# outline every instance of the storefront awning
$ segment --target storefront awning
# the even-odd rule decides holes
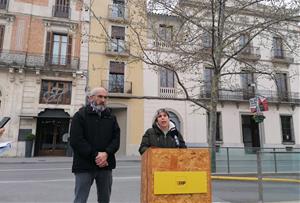
[[[70,115],[62,109],[45,109],[45,110],[39,113],[37,117],[40,118],[70,118]]]

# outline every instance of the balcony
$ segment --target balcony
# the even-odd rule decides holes
[[[172,42],[170,41],[166,41],[157,39],[153,39],[148,41],[148,45],[147,48],[153,50],[170,51],[172,47]]]
[[[166,41],[154,40],[153,42],[153,46],[157,48],[166,49],[170,49],[171,47],[171,42],[170,41]]]
[[[175,88],[171,87],[160,87],[159,92],[159,96],[165,98],[176,98],[176,93]]]
[[[244,47],[238,55],[239,60],[240,59],[249,60],[255,61],[260,60],[261,56],[260,51],[260,47],[247,46],[245,47]]]
[[[0,0],[0,9],[7,9],[8,4],[8,0]]]
[[[294,58],[292,56],[292,52],[288,51],[289,50],[277,49],[272,49],[272,56],[271,61],[274,63],[281,63],[290,64],[294,62]]]
[[[53,17],[64,18],[70,18],[70,6],[68,5],[61,4],[58,4],[54,5],[52,10],[53,16]]]
[[[34,67],[40,69],[63,70],[69,72],[67,71],[78,70],[79,68],[79,58],[75,57],[59,56],[50,56],[46,57],[45,54],[41,54],[29,53],[20,51],[8,50],[1,50],[0,55],[0,66],[13,66]]]
[[[115,39],[111,39],[106,42],[106,54],[111,55],[129,56],[129,46],[127,42],[123,40]]]
[[[248,102],[249,99],[254,97],[257,96],[262,96],[268,99],[268,102],[275,103],[287,103],[300,105],[300,93],[298,92],[286,92],[288,91],[282,92],[274,91],[262,90],[258,90],[254,93],[253,91],[249,90],[244,90],[241,89],[237,90],[220,90],[218,93],[218,97],[220,101],[233,101],[240,102],[244,101]],[[206,92],[205,90],[200,91],[200,95],[199,99],[210,99],[210,92]]]
[[[127,7],[123,4],[111,4],[110,6],[109,4],[108,11],[108,18],[113,21],[121,21],[128,20],[128,11]]]
[[[101,86],[107,89],[109,93],[124,94],[132,94],[132,82],[127,81],[123,81],[111,80],[112,81],[106,80],[102,80],[101,82]]]

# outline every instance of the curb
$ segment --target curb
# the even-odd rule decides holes
[[[64,158],[45,158],[41,157],[37,158],[36,157],[22,158],[7,158],[3,157],[5,158],[0,158],[0,164],[29,164],[52,163],[71,163],[73,162],[73,158],[72,157]],[[116,156],[116,161],[119,162],[140,162],[140,159],[136,158],[117,157]]]
[[[247,177],[229,176],[211,176],[211,179],[214,180],[222,180],[239,181],[258,181],[258,178],[256,177]],[[282,178],[263,178],[261,179],[265,182],[280,182],[295,183],[299,183],[300,185],[300,179],[296,179]]]

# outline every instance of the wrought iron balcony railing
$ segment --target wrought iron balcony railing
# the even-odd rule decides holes
[[[292,52],[288,51],[289,50],[277,49],[272,49],[272,60],[273,62],[284,63],[292,63],[294,62],[294,58],[292,56]]]
[[[102,87],[106,88],[109,92],[110,93],[128,94],[132,94],[132,82],[127,81],[111,80],[102,80],[101,83]]]
[[[239,89],[241,90],[219,90],[218,93],[218,99],[221,101],[247,101],[251,98],[255,97],[256,96],[262,96],[268,99],[269,102],[273,102],[275,103],[282,102],[296,104],[300,105],[300,92],[277,91],[261,90],[257,90],[256,92],[245,90]],[[210,99],[211,95],[210,91],[201,90],[200,95],[200,99]]]
[[[168,41],[159,39],[149,39],[147,48],[152,50],[163,51],[175,51],[170,49],[172,49],[173,42],[172,41]]]
[[[116,39],[111,39],[106,42],[106,53],[112,55],[129,55],[129,47],[128,43],[124,40]]]
[[[259,60],[261,57],[260,51],[260,47],[247,46],[245,47],[240,51],[242,52],[239,52],[238,57],[240,58],[252,60]]]
[[[0,0],[0,9],[7,9],[8,4],[8,0]]]
[[[53,17],[66,18],[70,18],[70,6],[68,5],[61,4],[57,4],[53,6],[53,11],[52,9],[53,15]]]
[[[35,67],[41,69],[54,69],[56,68],[66,70],[70,69],[71,70],[78,70],[79,68],[79,64],[80,60],[78,57],[60,56],[52,56],[54,55],[49,56],[45,56],[45,54],[41,54],[29,53],[20,51],[8,50],[1,50],[0,55],[0,66],[3,65],[31,67]]]
[[[128,18],[128,8],[123,4],[111,4],[110,6],[109,4],[108,11],[108,18],[112,20],[127,20]]]

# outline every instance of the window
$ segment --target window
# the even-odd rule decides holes
[[[172,41],[173,35],[172,37],[173,33],[173,26],[169,25],[161,24],[160,23],[158,32],[159,38],[160,40],[167,41]]]
[[[124,4],[125,4],[124,0],[113,0],[113,4],[111,8],[112,8],[111,13],[112,11],[111,15],[113,15],[110,17],[117,18],[121,18],[125,17],[125,8]]]
[[[57,0],[55,1],[54,12],[53,10],[54,17],[69,18],[70,8],[70,4],[69,0]]]
[[[112,61],[110,62],[109,79],[109,92],[116,93],[123,93],[124,91],[124,70],[125,66],[124,62],[120,62]]]
[[[55,81],[43,80],[41,86],[40,99],[40,103],[53,104],[70,104],[71,102],[71,95],[72,87],[71,82],[59,81]]]
[[[281,125],[282,139],[283,143],[287,142],[290,143],[294,143],[293,127],[292,116],[281,115],[280,117],[281,121]]]
[[[282,38],[278,37],[275,37],[274,36],[273,41],[274,57],[277,58],[284,58],[283,43]]]
[[[208,31],[204,31],[202,35],[202,39],[203,47],[206,48],[212,48],[212,36]]]
[[[170,70],[168,70],[164,68],[160,69],[160,87],[174,88],[175,87],[174,84],[174,72]]]
[[[64,34],[54,33],[48,32],[50,33],[47,33],[46,54],[46,62],[52,65],[59,65],[61,66],[70,65],[71,61],[72,43],[72,36]]]
[[[247,100],[251,98],[255,97],[255,87],[254,74],[250,72],[244,71],[242,69],[241,80],[243,95],[243,99],[245,99]]]
[[[125,50],[125,27],[116,26],[112,26],[111,35],[112,40],[111,41],[111,51],[116,52],[124,52]]]
[[[181,130],[181,123],[177,115],[174,113],[170,111],[168,111],[170,116],[170,120],[175,124],[175,126],[177,129],[178,130],[182,133]]]
[[[4,38],[5,30],[5,25],[0,25],[0,51],[2,51],[3,47]]]
[[[0,0],[0,9],[6,9],[7,7],[8,0]]]
[[[278,98],[281,100],[286,101],[288,100],[288,96],[287,79],[287,74],[285,73],[277,73],[275,77],[275,78],[277,89]]]
[[[244,49],[242,51],[242,53],[251,53],[250,46],[250,44],[246,44],[249,42],[250,36],[248,33],[243,33],[245,34],[241,34],[239,42],[240,49]]]
[[[216,126],[217,124],[216,129],[216,142],[223,142],[222,131],[222,123],[221,112],[217,112],[217,122]],[[208,119],[208,131],[210,127],[210,115],[211,114],[207,113]]]

